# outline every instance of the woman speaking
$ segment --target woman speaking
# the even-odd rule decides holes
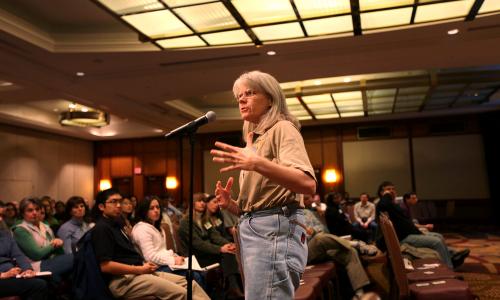
[[[240,216],[239,223],[240,249],[245,281],[245,299],[293,299],[295,290],[299,285],[301,275],[304,271],[307,259],[306,231],[303,222],[304,221],[302,194],[314,194],[316,187],[314,172],[307,155],[302,137],[299,131],[300,125],[296,118],[289,113],[284,95],[276,79],[270,75],[259,71],[252,71],[241,75],[234,83],[233,90],[243,121],[243,136],[246,140],[246,148],[241,148],[218,142],[214,143],[218,150],[211,150],[214,162],[231,164],[219,171],[240,170],[240,193],[236,201],[231,198],[232,176],[225,185],[217,181],[215,192],[220,207]]]

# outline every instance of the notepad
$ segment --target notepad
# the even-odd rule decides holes
[[[219,263],[216,263],[208,266],[202,267],[199,264],[195,256],[193,254],[192,259],[192,270],[197,271],[206,271],[219,267]],[[173,270],[187,270],[188,268],[188,260],[187,258],[183,261],[185,262],[181,265],[169,265],[169,267]]]
[[[52,272],[50,271],[43,271],[41,272],[35,272],[35,276],[51,276],[52,274]],[[19,274],[15,277],[18,278],[22,278],[24,277],[20,274]]]

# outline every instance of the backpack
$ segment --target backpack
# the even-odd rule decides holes
[[[84,234],[77,244],[74,253],[73,282],[73,291],[74,299],[79,300],[110,300],[114,299],[109,290],[107,284],[102,275],[99,264],[96,258],[92,242],[92,236],[93,228]]]

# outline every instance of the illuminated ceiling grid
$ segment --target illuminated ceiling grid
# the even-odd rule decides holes
[[[484,14],[500,13],[500,1],[492,0],[359,0],[359,7],[348,0],[178,0],[92,0],[135,30],[143,41],[148,41],[163,49],[204,47],[213,46],[246,44],[251,43],[258,46],[271,41],[307,38],[311,36],[346,35],[361,35],[372,30],[399,28],[415,24],[448,20],[471,20]],[[170,38],[177,40],[169,43]],[[214,40],[214,34],[218,34]]]

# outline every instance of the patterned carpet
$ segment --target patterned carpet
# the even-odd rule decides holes
[[[456,270],[462,274],[464,278],[469,284],[473,293],[483,300],[487,300],[500,299],[500,233],[486,233],[483,231],[474,231],[476,232],[454,233],[448,233],[444,235],[449,246],[460,249],[465,248],[469,248],[472,252],[463,265]]]

